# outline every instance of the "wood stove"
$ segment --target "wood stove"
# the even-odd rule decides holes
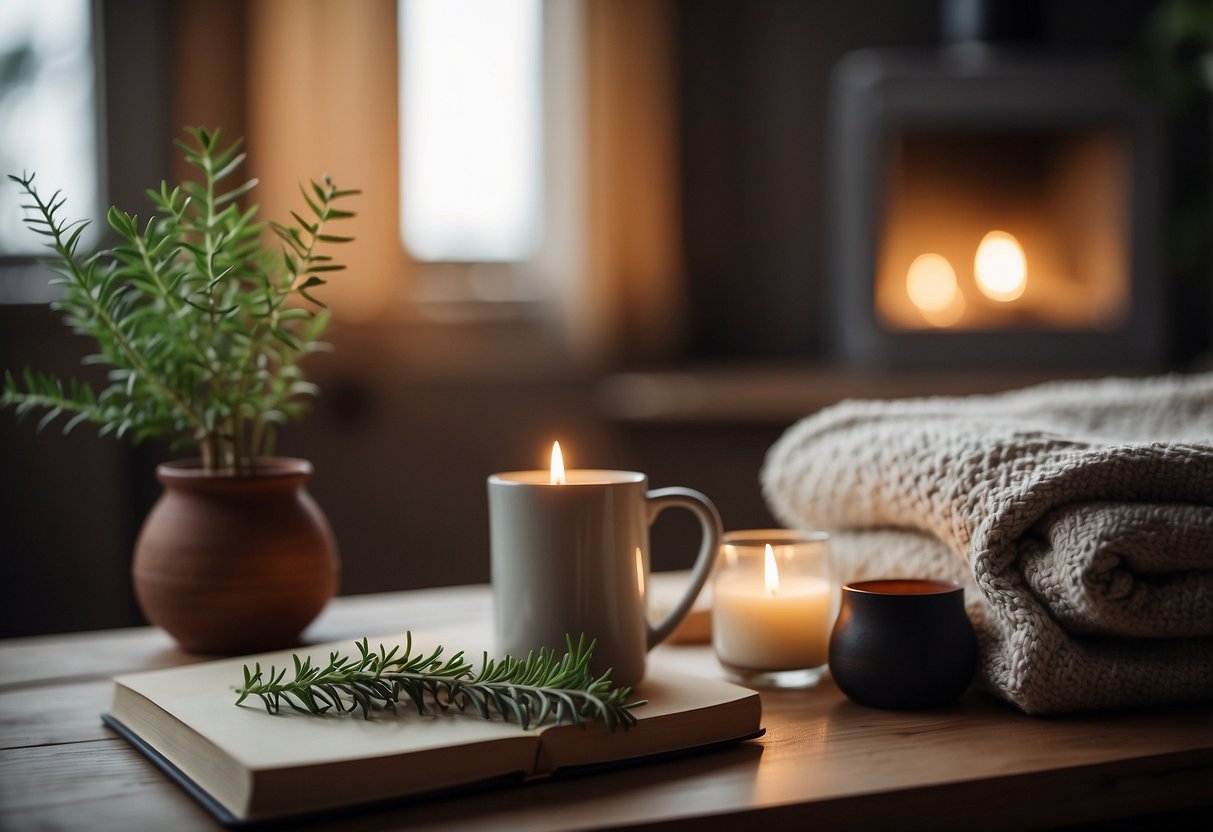
[[[1161,117],[1131,87],[1121,60],[1104,55],[1063,56],[969,40],[937,50],[864,50],[844,56],[833,77],[833,204],[837,225],[833,241],[833,275],[840,307],[839,346],[843,357],[859,364],[928,367],[956,366],[1149,367],[1164,359],[1163,292],[1158,238],[1162,211]]]

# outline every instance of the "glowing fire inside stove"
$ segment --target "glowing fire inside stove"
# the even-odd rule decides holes
[[[1003,302],[1014,301],[1023,295],[1027,282],[1027,269],[1026,258],[1022,247],[1014,236],[1002,231],[990,231],[982,240],[977,249],[974,264],[974,273],[977,287],[982,294],[994,301]]]
[[[905,292],[912,304],[929,324],[936,327],[951,327],[961,320],[966,310],[966,299],[955,269],[946,257],[937,253],[924,253],[914,259],[906,273]],[[995,230],[987,232],[976,249],[969,286],[975,286],[985,298],[998,303],[1007,303],[1023,297],[1027,284],[1027,262],[1023,248],[1014,236],[1004,231]]]
[[[952,326],[962,317],[965,308],[964,297],[959,289],[955,271],[947,259],[936,253],[927,253],[916,258],[908,269],[906,281],[906,291],[911,301],[932,325],[941,327]]]
[[[979,134],[947,135],[906,134],[896,144],[877,221],[871,300],[879,327],[888,331],[950,330],[959,332],[1106,331],[1121,327],[1130,316],[1130,212],[1132,189],[1130,146],[1117,134],[1099,131],[1029,138]]]

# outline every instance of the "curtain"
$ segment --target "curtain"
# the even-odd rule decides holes
[[[353,209],[360,215],[342,229],[357,240],[333,253],[350,268],[334,276],[324,295],[338,321],[390,321],[408,309],[411,263],[400,241],[396,0],[186,0],[178,12],[177,104],[173,114],[182,123],[224,124],[230,137],[245,134],[250,155],[248,173],[262,180],[255,194],[264,218],[285,219],[302,205],[298,183],[328,173],[340,187],[362,189]],[[682,339],[683,272],[678,194],[677,122],[673,0],[550,0],[545,11],[571,22],[575,40],[546,43],[576,65],[557,89],[575,129],[563,131],[575,146],[547,148],[549,173],[568,204],[560,204],[555,255],[544,265],[548,300],[572,354],[593,365],[660,358],[676,352]]]

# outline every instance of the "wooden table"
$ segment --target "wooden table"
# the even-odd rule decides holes
[[[1048,719],[1030,718],[976,691],[947,711],[900,713],[867,709],[849,702],[828,680],[811,691],[763,693],[765,738],[717,751],[580,777],[519,786],[355,816],[309,828],[328,830],[446,829],[735,828],[742,822],[822,829],[916,828],[1024,829],[1084,823],[1147,813],[1168,812],[1172,827],[1205,824],[1213,815],[1213,705]],[[148,628],[0,641],[0,830],[203,830],[220,828],[211,817],[98,720],[109,701],[112,674],[200,660],[177,651],[165,633]],[[491,608],[490,588],[478,585],[337,599],[305,636],[311,642],[380,635],[409,628],[464,638],[486,637]],[[657,648],[650,664],[710,675],[721,673],[706,645],[670,645]]]

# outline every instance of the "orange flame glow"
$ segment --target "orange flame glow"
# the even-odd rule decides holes
[[[1010,234],[1002,231],[990,231],[982,240],[975,255],[974,270],[977,285],[982,294],[994,301],[1007,302],[1017,300],[1025,291],[1027,279],[1027,266],[1024,250],[1016,238]]]
[[[778,594],[780,584],[777,565],[772,546],[766,543],[765,550],[765,587],[768,595],[773,596]]]
[[[558,441],[554,442],[551,456],[550,479],[550,483],[556,485],[561,485],[566,484],[566,478],[564,462],[560,446]]]

